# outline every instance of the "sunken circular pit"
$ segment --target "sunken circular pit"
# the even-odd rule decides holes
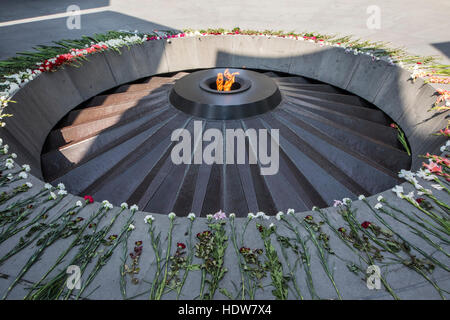
[[[266,75],[253,71],[242,69],[209,69],[191,73],[191,74],[179,80],[174,86],[170,94],[170,101],[173,106],[182,111],[198,117],[209,119],[227,120],[244,118],[264,113],[273,109],[279,105],[281,101],[281,94],[275,82]],[[225,77],[225,88],[229,82],[229,90],[219,90],[218,87],[224,86],[224,75]],[[230,79],[234,80],[227,80],[227,74]]]
[[[71,193],[82,195],[89,194],[101,199],[109,199],[115,205],[125,202],[138,204],[140,208],[152,212],[176,212],[180,215],[196,212],[203,216],[221,209],[243,217],[249,212],[262,211],[272,215],[290,208],[309,210],[312,206],[325,207],[332,205],[334,200],[349,196],[355,199],[359,194],[370,195],[398,184],[397,171],[410,167],[411,160],[397,139],[397,130],[390,127],[392,120],[373,105],[357,96],[333,86],[308,78],[285,73],[240,69],[213,68],[209,69],[157,75],[113,88],[88,100],[67,114],[49,134],[42,152],[42,168],[45,180],[54,184],[63,182]],[[223,84],[223,91],[217,90]]]

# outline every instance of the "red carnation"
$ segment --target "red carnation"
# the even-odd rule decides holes
[[[361,226],[365,229],[367,229],[371,224],[371,222],[366,221],[362,223]]]
[[[185,249],[186,247],[187,246],[183,243],[177,243],[177,247],[180,249]]]
[[[87,195],[83,197],[85,198],[83,199],[87,202],[85,203],[93,203],[94,201],[92,196],[88,195]]]
[[[422,198],[417,198],[416,201],[419,205],[420,204],[426,199]]]

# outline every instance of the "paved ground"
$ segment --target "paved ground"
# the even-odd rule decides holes
[[[81,36],[113,29],[141,30],[222,27],[231,28],[237,26],[241,28],[306,31],[315,31],[329,33],[351,34],[373,40],[389,41],[408,48],[411,52],[419,54],[435,54],[445,56],[446,63],[450,61],[450,18],[450,1],[444,0],[423,1],[419,0],[383,0],[379,1],[367,0],[350,1],[346,0],[293,0],[267,1],[262,2],[257,0],[237,1],[198,0],[194,1],[160,0],[147,1],[141,0],[94,0],[90,1],[60,0],[2,0],[0,4],[0,59],[11,56],[18,51],[27,50],[36,45],[64,38],[77,38]],[[66,27],[67,15],[67,7],[76,4],[82,9],[81,29],[70,30]],[[367,13],[368,7],[376,4],[380,10],[380,29],[369,29],[366,24],[370,14]]]

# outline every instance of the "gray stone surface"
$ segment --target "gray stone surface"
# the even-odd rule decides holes
[[[260,65],[276,67],[272,61],[286,43],[287,52],[295,51],[295,56],[282,58],[278,70],[319,79],[326,79],[343,88],[354,89],[363,97],[374,101],[378,107],[393,117],[406,131],[422,138],[418,140],[410,139],[415,155],[428,143],[432,147],[429,152],[436,152],[439,146],[429,134],[445,123],[445,118],[435,118],[430,126],[414,126],[426,116],[426,112],[415,113],[414,117],[406,113],[416,110],[419,96],[427,102],[431,99],[427,94],[431,89],[419,81],[414,84],[407,82],[408,73],[394,68],[374,99],[372,91],[358,89],[364,86],[354,85],[337,61],[343,61],[343,65],[352,66],[349,55],[338,54],[339,60],[335,61],[331,58],[329,49],[312,44],[288,39],[272,42],[276,53],[266,59],[258,48],[270,49],[263,40],[245,36],[246,41],[240,42],[240,36],[232,39],[233,44],[231,56],[236,53],[240,56],[231,63],[247,63],[252,66]],[[125,66],[133,66],[134,61],[124,61],[114,58],[106,59],[104,54],[96,54],[90,58],[88,63],[77,69],[70,67],[58,72],[64,72],[77,89],[80,97],[73,91],[74,96],[65,105],[61,98],[56,105],[50,102],[43,104],[36,103],[34,95],[25,94],[30,86],[24,87],[14,98],[23,96],[13,112],[19,121],[11,125],[10,133],[17,137],[17,146],[10,142],[12,149],[27,149],[37,165],[44,139],[59,117],[70,110],[77,99],[85,99],[117,85],[132,76],[127,74],[119,80],[109,71],[113,66],[107,63],[121,63]],[[144,46],[151,62],[152,47],[161,50],[152,57],[158,60],[147,72],[179,71],[193,66],[188,58],[172,66],[171,61],[181,55],[179,50],[188,49],[195,55],[195,49],[203,51],[197,57],[206,57],[205,63],[199,58],[197,67],[210,67],[213,57],[208,53],[204,53],[210,40],[219,63],[223,62],[220,50],[227,51],[230,47],[220,48],[221,39],[228,41],[227,37],[203,37],[199,39],[177,39],[170,43],[159,41],[150,42]],[[348,271],[345,263],[333,256],[329,261],[335,272],[335,280],[345,299],[390,299],[385,293],[369,291],[362,279]],[[425,297],[431,299],[439,298],[434,289],[417,274],[403,268],[389,273],[388,280],[400,297],[415,299]],[[121,299],[118,285],[121,251],[119,248],[86,292],[91,291],[100,285],[89,298]],[[154,272],[154,259],[147,233],[148,226],[142,223],[145,213],[137,212],[135,222],[136,228],[128,244],[130,250],[135,240],[145,241],[141,276],[150,282]],[[309,247],[312,257],[313,280],[320,297],[335,299],[336,295],[317,258],[316,248],[309,242]],[[41,260],[23,278],[27,281],[36,281],[45,269],[49,267],[68,242],[61,241],[47,251]],[[11,277],[1,282],[2,293],[21,267],[36,248],[32,246],[0,267],[0,272]],[[233,282],[239,278],[236,259],[230,242],[225,260],[229,270],[222,283],[234,293]],[[407,239],[427,252],[433,251],[429,245],[398,223],[391,221],[394,228]],[[193,299],[198,295],[199,272],[193,272],[184,289],[184,298]],[[354,260],[355,256],[324,226],[331,237],[330,242],[340,257]],[[366,75],[368,70],[361,65],[373,63],[366,59],[355,57],[360,62],[351,74],[361,82],[367,79],[367,86],[373,85],[372,80],[360,74]],[[262,245],[253,221],[246,232],[245,245],[253,247]],[[185,241],[187,218],[177,218],[173,242]],[[373,215],[360,200],[353,204],[358,209],[358,221],[377,221]],[[154,214],[156,218],[155,224],[161,232],[163,249],[166,244],[167,217],[162,214]],[[442,288],[448,290],[449,280],[447,271],[436,268],[433,276]],[[407,202],[398,200],[391,191],[385,191],[383,196],[400,208],[410,211],[411,207]],[[129,285],[129,296],[145,292],[150,285],[142,280],[138,286]],[[41,76],[34,80],[36,88],[51,84],[58,76]],[[325,211],[337,227],[343,223],[334,207]],[[253,50],[257,49],[261,62],[254,62],[246,56],[251,53],[243,47],[247,45]],[[305,298],[309,297],[302,270],[298,269],[298,276]],[[18,234],[1,247],[1,254],[5,252],[18,241]],[[124,213],[116,223],[111,233],[117,232],[122,227],[128,213]],[[204,218],[195,222],[193,234],[205,229]],[[273,298],[268,288],[258,294],[257,298]],[[87,217],[99,204],[86,207],[81,214]],[[69,195],[65,201],[66,205],[72,204],[79,198]],[[124,60],[137,58],[131,51],[121,56]],[[280,222],[275,222],[281,234],[288,234]],[[41,121],[35,121],[54,111],[59,116],[47,117]],[[33,192],[43,184],[32,177],[35,187]],[[18,293],[10,296],[17,299],[24,289],[19,285]],[[246,219],[237,219],[236,224],[241,228]],[[32,120],[24,121],[30,116],[31,107],[35,107]],[[307,214],[318,215],[307,211],[298,215],[301,219]],[[448,195],[437,191],[442,199],[448,199]],[[448,266],[448,258],[440,256],[441,260]],[[374,195],[369,200],[373,205],[376,201]],[[219,293],[215,298],[224,298]],[[291,263],[296,259],[290,255]],[[19,158],[17,162],[22,163],[23,159]],[[130,75],[138,70],[132,69]],[[239,42],[239,51],[235,46]],[[412,189],[408,184],[405,189]],[[189,43],[184,47],[183,42]],[[325,67],[330,75],[325,72]]]

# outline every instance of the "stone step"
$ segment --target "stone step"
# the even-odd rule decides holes
[[[299,89],[303,90],[314,91],[332,93],[342,94],[341,90],[330,85],[324,84],[307,84],[285,83],[280,83],[279,86],[280,90],[288,90],[292,91],[295,89]]]
[[[311,81],[303,77],[299,76],[289,76],[285,77],[273,77],[273,81],[274,79],[279,85],[294,84],[311,84]]]
[[[323,92],[303,89],[295,88],[290,88],[285,86],[282,91],[285,95],[300,98],[306,97],[306,98],[310,97],[319,98],[326,101],[335,102],[354,105],[356,106],[365,107],[362,101],[359,97],[351,95]]]
[[[269,77],[274,78],[278,77],[280,76],[275,73],[271,71],[267,72],[263,72],[263,74]]]
[[[360,183],[355,181],[345,172],[341,168],[330,161],[327,154],[323,154],[317,150],[315,144],[314,146],[300,136],[295,130],[279,120],[271,114],[267,114],[260,118],[266,123],[267,128],[279,129],[280,141],[280,146],[296,165],[298,169],[304,176],[308,178],[309,182],[329,205],[335,199],[342,199],[346,193],[348,197],[353,195],[368,194],[367,190]]]
[[[293,103],[306,105],[311,108],[315,108],[319,110],[324,109],[332,110],[343,114],[347,114],[356,117],[378,123],[383,125],[387,125],[390,123],[386,115],[380,110],[374,109],[342,103],[332,102],[320,99],[314,98],[309,98],[303,97],[301,98],[289,96],[285,96],[285,100]]]
[[[260,168],[267,166],[258,161],[258,168],[254,167],[252,171],[254,179],[258,174],[264,182],[264,185],[272,200],[274,208],[273,211],[262,211],[272,215],[280,211],[286,212],[289,208],[298,208],[298,210],[309,210],[314,205],[323,205],[323,200],[308,181],[302,180],[303,176],[301,172],[296,167],[288,167],[287,164],[292,164],[290,160],[286,161],[289,157],[285,152],[284,146],[279,145],[280,154],[279,171],[273,175],[261,175]],[[268,129],[269,134],[271,127],[267,126],[264,122],[259,119],[242,120],[245,128]],[[280,131],[280,142],[282,138],[282,132],[281,128],[277,127]],[[312,189],[305,193],[305,187]]]
[[[52,181],[78,166],[106,152],[116,146],[129,140],[143,132],[161,124],[166,124],[175,115],[175,111],[166,105],[164,105],[148,114],[135,120],[94,135],[77,142],[68,144],[61,147],[42,154],[41,158],[43,174],[46,180]]]
[[[167,96],[163,89],[160,91],[156,91],[150,94],[143,99],[141,99],[138,101],[131,101],[118,104],[114,104],[110,105],[109,104],[78,109],[71,111],[61,122],[59,126],[61,128],[87,122],[98,119],[101,119],[109,115],[114,114],[118,112],[124,112],[132,108],[143,104],[150,103],[154,100],[157,101],[162,98]]]
[[[107,110],[105,117],[97,118],[91,121],[64,127],[60,129],[52,130],[48,136],[46,142],[47,146],[47,150],[51,150],[56,149],[67,144],[77,142],[92,136],[100,134],[103,131],[113,127],[122,125],[135,120],[156,109],[164,105],[167,105],[167,97],[163,96],[159,96],[159,97],[146,100],[136,104],[133,106],[127,105],[118,107],[119,111],[111,113],[108,112],[114,110]],[[97,110],[90,110],[95,113],[102,112]],[[85,117],[89,117],[85,113]]]
[[[119,87],[113,91],[114,94],[123,93],[127,93],[140,91],[144,91],[146,90],[151,92],[155,92],[163,90],[170,88],[173,83],[173,81],[167,78],[161,78],[154,81],[147,83],[126,84]]]
[[[111,170],[119,163],[130,155],[138,152],[141,145],[160,131],[164,123],[160,122],[157,126],[151,128],[118,145],[103,153],[79,165],[53,181],[55,184],[62,182],[66,185],[68,190],[73,193],[83,195],[88,194],[83,191],[93,184],[110,170]],[[114,201],[114,195],[112,194],[105,198]]]
[[[354,151],[376,162],[380,165],[392,172],[396,173],[400,170],[409,166],[411,161],[407,153],[394,147],[376,140],[369,136],[360,133],[350,126],[341,125],[333,121],[310,112],[301,110],[287,103],[279,108],[280,114],[284,112],[288,112],[290,117],[297,118],[290,120],[294,122],[299,119],[315,129]]]
[[[306,123],[298,119],[294,119],[287,113],[274,113],[273,116],[278,120],[286,125],[307,143],[337,167],[354,181],[370,193],[363,193],[366,195],[382,191],[399,182],[396,176],[396,173],[388,170],[369,158],[356,152],[347,146],[315,129]],[[264,118],[272,119],[269,116]]]
[[[315,106],[303,101],[294,102],[294,100],[290,100],[289,103],[296,106],[300,109],[311,112],[333,121],[342,125],[347,126],[362,134],[380,141],[391,146],[398,147],[399,144],[397,140],[397,131],[389,126],[356,117],[350,114],[346,114],[328,109]]]
[[[164,88],[160,88],[152,90],[150,89],[136,91],[117,93],[112,94],[98,95],[93,98],[87,103],[86,107],[106,106],[109,105],[122,104],[128,102],[136,102],[154,93],[161,92],[159,91],[167,92],[170,86],[165,86]]]
[[[169,125],[161,127],[138,146],[131,152],[124,153],[118,162],[117,160],[112,167],[95,173],[95,178],[83,191],[84,194],[96,194],[110,197],[112,191],[114,191],[116,201],[125,201],[134,190],[136,184],[145,177],[145,173],[148,172],[147,167],[159,159],[166,148],[171,144],[170,140],[172,132],[177,128],[183,128],[189,123],[190,118],[186,119],[186,117],[180,113],[176,113],[178,114],[171,120]],[[123,183],[124,179],[128,182],[125,186]]]

